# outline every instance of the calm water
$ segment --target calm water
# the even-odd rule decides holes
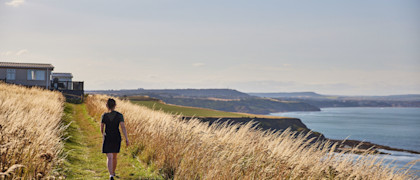
[[[346,139],[344,138],[366,141],[382,145],[386,145],[392,147],[420,151],[420,108],[324,108],[319,112],[301,112],[273,113],[269,115],[293,117],[301,119],[310,129],[324,134],[327,138],[336,139]],[[385,159],[395,160],[397,165],[401,167],[412,160],[420,159],[420,155],[400,152],[386,151],[392,154]],[[413,167],[413,170],[420,170],[420,162]],[[420,171],[416,174],[420,175]]]

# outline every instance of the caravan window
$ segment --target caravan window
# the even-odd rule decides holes
[[[27,76],[28,80],[45,80],[45,71],[43,70],[28,70]]]
[[[9,80],[15,80],[16,76],[16,69],[7,69],[7,74],[6,79]]]

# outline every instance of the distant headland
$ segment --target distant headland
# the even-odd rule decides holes
[[[98,90],[86,91],[87,93],[96,94],[104,94],[121,97],[132,96],[144,96],[159,99],[166,103],[185,106],[199,107],[231,112],[239,112],[257,114],[267,114],[279,112],[302,111],[320,111],[320,108],[333,107],[420,107],[420,94],[383,96],[345,96],[323,95],[313,92],[270,93],[246,93],[231,89],[146,89],[140,88],[138,89],[106,90]]]

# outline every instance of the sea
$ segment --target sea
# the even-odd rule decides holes
[[[376,144],[389,146],[395,148],[405,149],[420,152],[420,108],[393,108],[359,107],[347,107],[343,108],[322,108],[321,111],[311,112],[298,112],[272,113],[269,115],[278,116],[282,116],[299,118],[310,129],[322,133],[326,137],[332,139],[348,139],[372,142]],[[380,150],[391,155],[381,155],[385,160],[398,168],[403,168],[408,163],[416,160],[420,160],[420,155],[404,152]],[[420,178],[420,161],[410,169]]]

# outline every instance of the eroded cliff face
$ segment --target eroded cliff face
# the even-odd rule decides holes
[[[338,144],[337,149],[334,150],[337,152],[346,151],[346,152],[353,148],[357,147],[357,149],[352,152],[357,154],[369,151],[379,153],[378,149],[382,149],[394,151],[407,152],[416,154],[420,154],[420,152],[415,151],[396,148],[356,140],[338,140],[325,138],[323,134],[316,132],[311,131],[300,119],[296,118],[280,118],[246,117],[225,117],[221,118],[217,117],[193,117],[199,119],[203,122],[209,122],[210,125],[216,122],[222,123],[225,122],[229,122],[233,124],[244,124],[252,121],[256,122],[256,126],[262,130],[270,130],[281,131],[285,130],[289,127],[292,131],[296,131],[303,134],[311,133],[307,139],[311,139],[311,142],[322,141],[327,141]],[[191,119],[191,117],[184,117],[185,121]]]
[[[249,117],[225,117],[221,118],[215,117],[196,117],[199,119],[204,122],[209,122],[211,126],[216,121],[221,123],[229,121],[233,124],[243,124],[247,123],[251,121],[256,122],[256,124],[257,128],[261,128],[263,130],[270,130],[281,131],[285,130],[289,127],[292,131],[296,131],[302,133],[309,133],[311,130],[307,128],[307,127],[300,119],[296,118],[269,118],[253,117],[255,118]],[[311,135],[309,135],[309,138],[315,137],[318,140],[325,140],[325,138],[323,134],[316,132],[311,132]],[[184,117],[187,120],[192,118],[190,117]]]

